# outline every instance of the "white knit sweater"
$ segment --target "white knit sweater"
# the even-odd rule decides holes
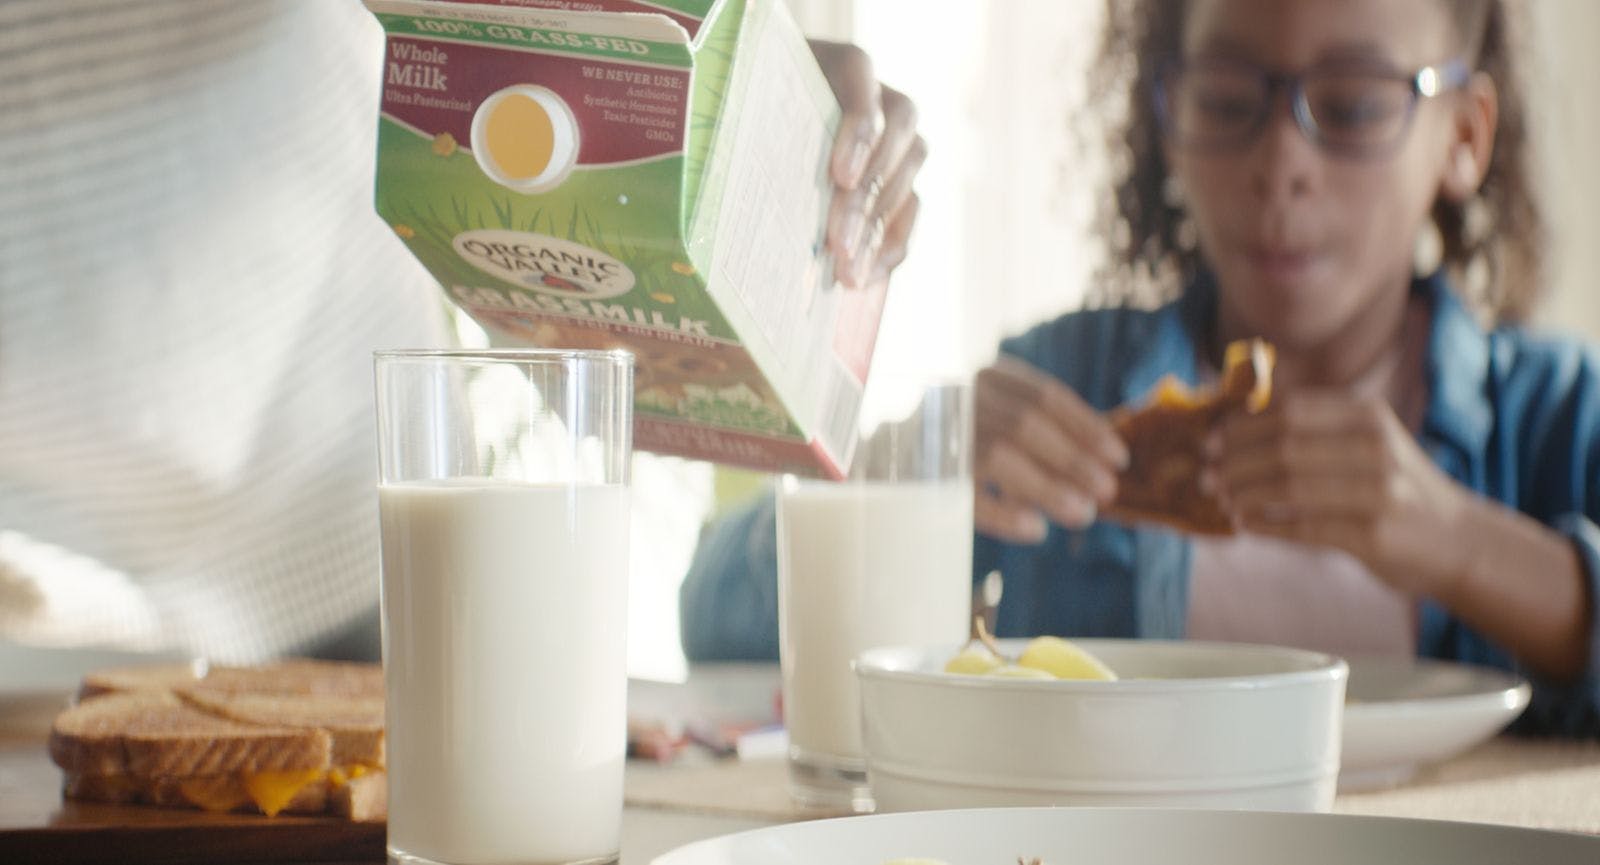
[[[377,602],[378,572],[371,350],[443,342],[442,294],[372,210],[372,174],[382,38],[376,23],[355,0],[6,0],[0,4],[0,637],[43,643],[89,642],[182,648],[223,660],[248,661],[300,648],[334,633]]]

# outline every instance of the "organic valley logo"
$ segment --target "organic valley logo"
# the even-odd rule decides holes
[[[483,229],[464,232],[454,238],[453,247],[462,258],[485,273],[545,294],[596,299],[615,297],[629,291],[635,283],[634,274],[626,265],[602,252],[570,241],[544,235],[501,229]]]

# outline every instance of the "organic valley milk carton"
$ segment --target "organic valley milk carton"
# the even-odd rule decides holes
[[[839,477],[855,445],[856,417],[883,301],[881,292],[846,291],[832,283],[833,263],[823,248],[830,192],[827,165],[840,110],[781,0],[533,0],[469,3],[446,0],[365,0],[388,34],[378,148],[376,209],[455,301],[500,343],[579,348],[623,346],[637,355],[635,443],[640,448],[760,469]]]

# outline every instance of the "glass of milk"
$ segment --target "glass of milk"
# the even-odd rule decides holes
[[[780,655],[785,719],[790,737],[789,776],[791,797],[806,805],[871,810],[853,657],[869,647],[897,644],[956,644],[965,639],[970,627],[972,596],[973,485],[971,473],[972,388],[966,381],[912,387],[900,410],[864,432],[846,481],[838,483],[783,477],[777,499]]]
[[[616,863],[619,851],[626,721],[625,643],[633,357],[623,351],[509,351],[385,351],[375,354],[380,472],[378,492],[382,548],[382,638],[387,697],[388,853],[390,863]]]

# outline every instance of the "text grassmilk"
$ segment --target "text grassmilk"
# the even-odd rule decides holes
[[[381,485],[387,710],[390,788],[388,845],[393,850],[439,862],[567,862],[614,855],[618,848],[625,745],[625,625],[629,506],[627,487],[616,485],[544,485],[462,479]]]
[[[969,633],[973,523],[973,489],[969,478],[944,481],[912,482],[803,483],[784,486],[779,499],[781,593],[789,609],[780,619],[786,720],[792,745],[812,753],[855,759],[863,755],[858,691],[850,661],[862,651],[878,645],[957,643]]]

